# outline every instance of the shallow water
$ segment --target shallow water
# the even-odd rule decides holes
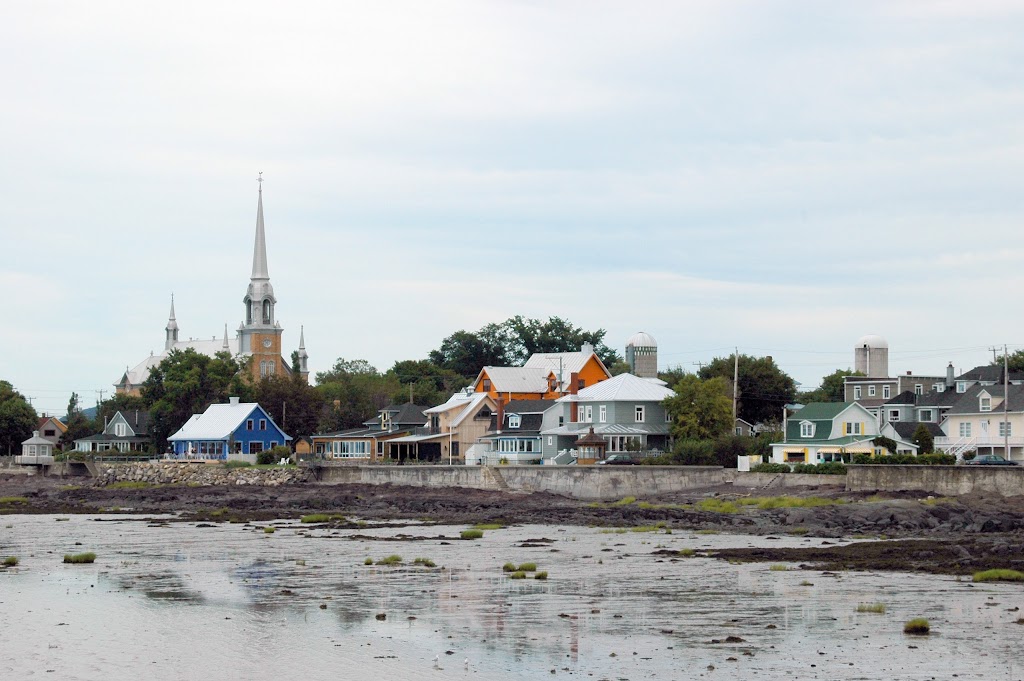
[[[821,540],[676,533],[609,533],[582,527],[524,526],[486,532],[480,541],[457,540],[461,527],[372,525],[354,532],[311,528],[292,521],[275,522],[276,533],[264,533],[265,525],[156,523],[115,516],[5,516],[0,519],[0,557],[18,555],[20,566],[0,572],[0,679],[175,679],[367,678],[478,679],[577,677],[600,679],[762,678],[767,679],[1021,679],[1024,666],[1017,658],[1024,627],[1013,622],[1024,614],[1024,590],[1020,585],[976,585],[950,577],[773,569],[767,564],[734,565],[702,557],[672,559],[653,555],[656,550],[745,546],[812,546]],[[511,580],[500,568],[506,562],[535,562],[549,580]],[[918,615],[929,619],[934,633],[927,637],[905,637],[902,623]],[[98,557],[93,565],[63,565],[62,554],[94,551]],[[407,563],[399,567],[364,566],[364,559],[400,554]],[[886,614],[856,613],[858,603],[885,603]],[[437,562],[435,569],[408,565],[417,556]],[[526,549],[524,539],[555,540]],[[738,643],[711,643],[730,636],[744,639]],[[398,539],[397,534],[430,537],[422,540]]]

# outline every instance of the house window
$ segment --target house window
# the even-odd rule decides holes
[[[558,424],[560,427],[564,425],[564,416],[559,416],[558,419]]]
[[[547,439],[547,444],[548,446],[552,446],[553,444],[553,436],[548,436]]]
[[[115,435],[119,437],[125,437],[127,429],[126,424],[122,423],[115,423]]]
[[[941,383],[936,383],[932,385],[932,390],[936,392],[941,392],[942,390],[943,384]]]
[[[858,435],[862,433],[862,424],[859,422],[847,422],[845,425],[845,435]]]
[[[971,437],[972,424],[969,422],[963,422],[959,424],[959,433],[960,437]]]
[[[667,411],[665,411],[664,419],[666,423],[671,423],[672,419],[671,414]]]
[[[868,388],[868,396],[871,397],[875,397],[876,395],[876,386],[871,384]]]
[[[857,400],[861,399],[862,395],[862,390],[861,386],[855,386],[854,389],[854,399]]]
[[[44,431],[44,436],[51,437],[55,436],[55,430],[53,429],[48,429]]]
[[[267,423],[266,419],[260,419],[259,422],[259,430],[263,431],[267,429]]]
[[[937,392],[944,392],[946,387],[944,383],[938,383],[934,385]]]
[[[742,436],[742,428],[738,426],[734,428],[734,434],[737,436]]]
[[[377,454],[383,454],[383,442],[377,442]]]
[[[599,421],[604,424],[607,420],[607,405],[599,405]]]
[[[800,423],[800,436],[802,437],[809,438],[814,436],[815,428],[815,424],[809,421],[805,421]]]
[[[584,420],[584,408],[581,404],[577,408],[577,422],[583,422]]]
[[[999,422],[999,437],[1012,437],[1012,423],[1008,422]]]
[[[249,443],[249,453],[253,454],[261,452],[263,449],[263,443],[260,441],[254,441]]]
[[[642,405],[637,405],[635,408],[635,422],[640,423],[645,422],[645,407]]]
[[[579,378],[577,386],[580,390],[584,389],[586,384],[585,379]]]
[[[889,411],[889,422],[900,422],[900,410],[894,409]]]
[[[933,422],[933,410],[929,409],[924,409],[919,411],[919,421],[926,422]]]
[[[254,428],[254,422],[252,419],[248,419],[250,420],[247,420],[246,425],[248,431],[252,431]]]
[[[490,392],[491,390],[491,383],[490,379],[485,378],[483,381],[483,391],[486,392]]]
[[[883,387],[883,398],[886,399],[890,399],[891,395],[891,387],[888,385],[884,386]]]
[[[278,446],[278,442],[276,441],[270,441],[270,448],[272,449]]]
[[[958,381],[956,385],[957,393],[962,393],[966,392],[967,388],[967,381]]]
[[[915,388],[914,391],[915,395],[922,395],[923,393],[923,385],[921,384],[915,384]]]
[[[991,411],[991,397],[987,396],[980,396],[979,399],[979,411],[986,412]]]
[[[508,417],[508,427],[511,428],[516,429],[520,428],[521,424],[521,416],[517,414],[510,414]]]
[[[585,422],[592,423],[593,421],[593,407],[589,404],[585,409]]]

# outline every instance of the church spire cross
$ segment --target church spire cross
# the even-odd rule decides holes
[[[262,173],[261,171],[258,178],[259,188],[258,208],[252,272],[251,279],[256,280],[265,280],[269,279],[267,261],[263,206],[262,197]]]

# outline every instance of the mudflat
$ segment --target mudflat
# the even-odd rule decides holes
[[[180,521],[243,522],[296,518],[313,513],[335,514],[331,522],[340,527],[355,526],[361,520],[414,520],[430,525],[486,523],[633,528],[657,525],[669,529],[754,535],[797,535],[838,540],[837,544],[803,548],[738,548],[707,552],[709,556],[736,561],[796,562],[812,569],[886,570],[954,574],[994,568],[1024,569],[1024,497],[978,497],[936,498],[914,493],[881,496],[849,493],[834,485],[795,493],[789,488],[784,496],[726,485],[662,497],[594,503],[546,493],[516,494],[461,488],[433,488],[386,485],[327,485],[300,483],[275,486],[192,486],[178,485],[100,486],[86,480],[0,474],[0,514],[92,514],[96,513],[175,514]],[[841,539],[859,539],[855,544],[844,544]]]

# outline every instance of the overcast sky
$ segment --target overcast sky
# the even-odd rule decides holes
[[[205,1],[167,3],[7,3],[0,28],[0,300],[3,307],[0,376],[31,397],[38,411],[62,412],[73,389],[89,407],[125,370],[161,348],[172,291],[182,337],[211,337],[238,326],[251,267],[258,171],[263,171],[269,267],[289,353],[304,324],[311,371],[325,370],[338,358],[365,359],[384,371],[397,360],[422,358],[448,334],[508,318],[561,316],[587,329],[602,328],[619,353],[630,334],[643,329],[659,340],[659,365],[689,367],[732,351],[770,356],[807,389],[833,370],[852,366],[854,341],[870,332],[889,339],[892,371],[942,372],[949,360],[960,370],[991,360],[990,345],[1024,346],[1020,293],[1024,287],[1024,4],[981,0],[902,2],[422,2],[226,3]]]

